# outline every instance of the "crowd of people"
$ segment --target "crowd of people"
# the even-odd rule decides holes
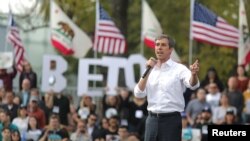
[[[234,74],[228,77],[227,83],[223,83],[220,79],[217,73],[215,68],[209,68],[205,78],[201,80],[201,86],[196,90],[194,94],[190,94],[190,99],[186,99],[186,105],[185,110],[183,114],[183,128],[187,131],[187,129],[193,128],[200,129],[201,137],[201,141],[207,141],[208,130],[208,125],[221,125],[246,124],[250,124],[250,80],[245,71],[244,66],[238,65],[236,70]],[[183,140],[188,141],[192,135],[191,136],[191,132],[185,132],[185,137],[183,133]]]
[[[44,94],[41,93],[37,84],[37,75],[32,69],[30,63],[26,62],[23,65],[23,70],[20,74],[19,83],[19,90],[14,91],[12,81],[16,76],[17,72],[15,68],[10,72],[5,69],[0,69],[0,140],[5,141],[47,141],[51,140],[56,141],[120,141],[139,141],[144,139],[145,124],[145,120],[148,114],[147,107],[147,99],[135,97],[131,91],[125,88],[121,88],[117,90],[117,95],[104,95],[100,104],[89,94],[84,94],[79,101],[72,101],[71,95],[65,95],[60,93],[56,93],[51,91]],[[195,128],[201,130],[201,140],[207,140],[207,126],[210,124],[224,125],[222,124],[246,124],[250,123],[250,82],[243,66],[238,66],[236,74],[229,77],[227,83],[224,83],[220,80],[215,68],[209,69],[205,78],[200,80],[200,86],[197,90],[193,91],[187,89],[184,94],[185,98],[185,110],[182,114],[182,124],[183,132],[182,140],[187,141],[192,139],[192,133],[188,130]],[[99,113],[97,109],[102,109]]]

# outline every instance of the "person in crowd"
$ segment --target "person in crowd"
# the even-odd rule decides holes
[[[105,137],[101,136],[99,136],[97,137],[92,141],[105,141]]]
[[[88,134],[86,128],[86,123],[83,121],[79,121],[77,124],[77,128],[75,132],[71,134],[70,138],[71,140],[72,141],[91,141],[91,138]]]
[[[20,91],[17,95],[21,98],[21,102],[22,104],[20,105],[27,106],[28,105],[30,97],[30,89],[31,91],[30,86],[30,80],[26,78],[22,81],[22,86]]]
[[[4,128],[8,128],[10,131],[10,132],[18,130],[18,127],[16,125],[12,124],[10,119],[10,115],[7,111],[1,110],[0,111],[0,122],[1,120],[0,127],[0,132],[2,132]],[[0,133],[0,141],[2,140],[2,137]]]
[[[25,135],[25,139],[28,141],[29,140],[38,141],[38,139],[40,136],[42,132],[40,128],[39,130],[38,123],[37,119],[34,117],[34,116],[30,116],[29,119],[28,123],[28,127],[27,131]]]
[[[13,131],[11,133],[11,141],[21,141],[21,136],[19,131],[17,130]]]
[[[237,90],[238,90],[242,93],[247,89],[248,85],[249,78],[248,78],[246,74],[245,67],[242,65],[238,65],[237,68],[237,76],[236,74],[238,82]]]
[[[244,124],[245,123],[249,123],[250,125],[250,79],[248,83],[248,88],[243,92],[244,102],[244,106],[242,116]]]
[[[37,74],[33,71],[30,63],[26,61],[23,63],[23,69],[20,75],[19,80],[19,87],[21,91],[23,81],[24,79],[28,79],[30,82],[30,88],[37,88]]]
[[[0,68],[0,78],[1,84],[3,84],[5,91],[12,91],[13,89],[13,81],[17,73],[17,71],[15,67],[13,65],[12,70],[11,72],[7,72],[7,69]]]
[[[233,106],[231,106],[229,102],[229,98],[227,94],[227,92],[226,94],[225,92],[221,94],[220,102],[220,106],[215,108],[213,112],[212,119],[213,123],[219,125],[223,124],[225,122],[225,118],[226,112],[228,109],[231,109],[235,112],[233,113],[237,113],[237,109]]]
[[[21,102],[21,98],[19,96],[15,95],[13,99],[13,103],[20,106],[22,103]]]
[[[39,137],[39,141],[49,141],[53,140],[58,141],[67,141],[71,138],[69,138],[69,134],[65,128],[60,124],[60,120],[59,115],[55,114],[53,114],[50,116],[49,123],[44,129],[42,132],[41,136]]]
[[[97,134],[99,133],[98,126],[96,125],[98,118],[97,120],[97,115],[94,113],[90,113],[87,118],[87,127],[86,125],[87,129],[87,132],[88,134],[91,138],[92,140],[96,135]]]
[[[21,134],[21,138],[23,138],[25,133],[26,133],[28,126],[28,121],[29,119],[27,115],[27,111],[26,106],[22,106],[20,107],[19,108],[18,113],[18,117],[14,118],[12,122],[12,124],[16,125],[18,127],[19,131]]]
[[[70,102],[68,98],[64,95],[62,93],[48,92],[50,93],[46,93],[45,103],[48,109],[51,109],[51,112],[54,113],[55,113],[59,115],[61,124],[66,125],[64,126],[68,126],[68,115],[70,112]]]
[[[9,128],[8,127],[4,127],[1,132],[1,138],[2,136],[1,141],[11,141],[11,132]]]
[[[78,116],[76,105],[74,104],[74,100],[72,95],[69,95],[65,96],[69,99],[70,105],[70,113],[68,115],[68,124],[67,129],[69,132],[73,132],[76,128],[78,122],[82,121],[79,115]]]
[[[93,101],[92,97],[89,95],[83,95],[80,102],[78,110],[77,109],[78,114],[81,118],[82,119],[87,119],[87,117],[89,114],[90,113],[95,113],[96,107],[96,106]]]
[[[234,114],[234,110],[230,109],[227,109],[224,122],[223,121],[222,125],[231,125],[240,124],[237,122],[237,118],[235,112]]]
[[[120,104],[119,97],[116,95],[104,95],[103,100],[103,114],[105,117],[110,118],[112,116],[118,116],[119,114]]]
[[[214,67],[210,67],[207,71],[207,73],[205,77],[201,82],[201,87],[205,89],[207,92],[208,90],[209,84],[213,82],[214,83],[216,83],[220,92],[222,92],[224,90],[224,86],[217,73],[216,69]]]
[[[193,137],[192,128],[189,124],[188,120],[187,119],[186,113],[184,112],[181,113],[182,119],[182,141],[191,141]]]
[[[200,117],[199,121],[195,123],[193,127],[196,128],[200,129],[201,133],[201,141],[208,141],[208,125],[213,125],[212,120],[212,110],[208,107],[204,107],[200,115]]]
[[[99,127],[92,135],[94,141],[97,139],[98,140],[99,139],[100,140],[105,139],[105,136],[107,131],[109,127],[108,119],[105,117],[104,116],[101,120]]]
[[[38,100],[38,107],[42,109],[44,111],[46,119],[46,123],[48,123],[48,121],[50,114],[49,116],[50,112],[50,109],[47,108],[45,103],[44,100],[43,100],[41,95],[38,89],[36,88],[32,88],[30,91],[30,96],[33,97],[37,98]]]
[[[38,97],[35,96],[31,96],[33,97],[30,97],[29,105],[27,109],[28,109],[28,114],[29,116],[33,116],[38,120],[36,121],[40,121],[38,123],[38,127],[42,129],[46,124],[46,119],[44,111],[38,106],[38,101],[39,101]]]
[[[127,139],[127,141],[141,141],[139,135],[136,133],[130,133]]]
[[[209,103],[213,111],[214,108],[219,106],[220,96],[221,98],[221,93],[218,88],[216,83],[210,83],[209,86],[208,90],[208,94],[206,96],[206,102]]]
[[[15,95],[13,91],[7,91],[5,95],[6,104],[1,105],[0,107],[6,111],[10,114],[10,121],[11,121],[15,118],[17,117],[18,109],[19,105],[17,105],[13,102],[14,96],[15,98]]]
[[[106,141],[111,140],[109,141],[114,140],[119,140],[118,130],[120,125],[119,122],[119,117],[117,116],[111,116],[108,121],[109,121],[109,127],[106,133]]]
[[[132,93],[131,91],[130,91],[126,88],[119,88],[118,91],[118,97],[120,102],[119,113],[118,111],[119,115],[119,119],[120,118],[122,123],[121,124],[128,126],[129,110],[129,104]]]
[[[206,92],[204,88],[199,88],[196,93],[197,97],[196,99],[190,101],[186,108],[186,110],[187,118],[190,124],[193,125],[194,123],[194,121],[198,114],[201,113],[201,112],[204,107],[208,107],[210,108],[209,102],[208,104],[206,101]]]
[[[128,121],[129,131],[132,132],[136,132],[140,133],[140,135],[144,136],[144,132],[145,128],[144,129],[140,129],[141,125],[144,125],[145,123],[145,119],[147,116],[148,115],[147,106],[148,105],[147,102],[146,98],[143,98],[133,97],[133,99],[130,103],[129,101],[129,117]]]
[[[0,90],[0,105],[6,104],[5,103],[4,99],[5,95],[5,91],[4,87],[1,87]]]
[[[104,117],[101,119],[101,128],[105,129],[106,131],[109,127],[108,119]]]
[[[244,98],[242,93],[238,90],[237,91],[238,82],[237,77],[233,76],[231,76],[230,78],[229,76],[228,83],[228,88],[224,91],[227,93],[229,100],[228,98],[230,105],[231,105],[235,107],[236,107],[237,111],[237,120],[238,122],[242,122],[242,118],[241,118],[244,105]]]
[[[119,137],[119,141],[127,141],[127,139],[129,135],[128,126],[125,126],[123,125],[119,127],[118,132]]]

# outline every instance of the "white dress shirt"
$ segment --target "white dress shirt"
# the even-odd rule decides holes
[[[168,113],[177,111],[178,112],[182,112],[184,109],[185,104],[183,94],[186,88],[187,87],[193,90],[199,87],[200,83],[199,82],[194,86],[193,87],[190,85],[191,71],[185,66],[179,63],[174,62],[173,60],[169,59],[169,60],[162,64],[160,68],[156,66],[151,70],[151,72],[148,77],[145,90],[143,91],[139,89],[138,84],[135,86],[134,91],[135,96],[141,98],[147,96],[148,104],[148,108],[147,106],[148,111],[150,111],[156,113]]]

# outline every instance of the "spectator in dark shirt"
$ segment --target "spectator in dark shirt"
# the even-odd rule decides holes
[[[22,83],[24,79],[29,79],[30,81],[30,88],[37,88],[37,74],[33,71],[31,66],[29,62],[24,62],[23,67],[23,69],[20,75],[19,80],[19,85],[20,91],[22,87]]]
[[[19,106],[19,105],[14,104],[13,101],[15,95],[14,94],[12,91],[7,91],[5,95],[5,98],[7,103],[2,105],[1,107],[10,114],[10,119],[11,121],[15,118],[17,117],[17,113]]]
[[[214,67],[210,67],[207,72],[206,76],[205,77],[201,82],[201,85],[199,85],[207,91],[208,91],[209,84],[213,82],[214,83],[216,83],[218,87],[220,92],[222,92],[224,90],[224,86],[217,73],[216,69]]]
[[[4,84],[4,89],[7,91],[12,91],[13,87],[13,80],[15,77],[17,73],[16,69],[17,68],[13,67],[13,71],[9,73],[8,74],[7,69],[0,69],[0,81],[2,81],[3,86]]]

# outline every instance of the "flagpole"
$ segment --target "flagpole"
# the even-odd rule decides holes
[[[99,17],[97,16],[99,16],[98,12],[99,6],[99,0],[96,0],[96,19],[95,26],[95,30],[96,32],[97,22],[97,21]],[[94,49],[94,59],[97,59],[97,51],[98,50]],[[94,72],[92,73],[96,74],[97,73],[97,69],[96,64],[93,69]],[[93,46],[95,47],[95,41],[97,38],[96,39],[97,36],[95,32],[94,42]],[[94,81],[93,84],[93,88],[96,88],[96,81]]]
[[[246,23],[242,21],[245,21],[245,19],[243,19],[242,13],[240,13],[244,11],[245,13],[244,1],[243,0],[239,0],[239,25],[238,23],[239,29],[239,35],[240,39],[239,37],[238,50],[238,64],[242,64],[246,63],[244,61],[244,37],[243,33],[244,35],[243,31],[244,33],[243,29],[243,25]]]
[[[12,18],[12,14],[10,4],[10,0],[8,2],[8,3],[9,10],[8,21],[6,29],[6,37],[5,41],[4,52],[8,51],[7,50],[7,45],[8,47],[7,40],[9,32],[8,34],[9,31],[9,28],[11,23],[10,23],[12,19],[10,18]]]
[[[142,0],[141,3],[141,33],[140,46],[140,55],[141,53],[144,57],[144,50],[143,37],[143,32],[142,34],[143,28],[143,8],[144,6],[143,5],[145,0]]]
[[[241,38],[239,38],[238,49],[238,55],[237,60],[238,58],[238,64],[240,64],[242,60],[241,59],[243,58],[240,58],[244,55],[242,54],[242,50],[241,46],[242,48],[242,43]],[[242,21],[241,16],[241,6],[243,5],[241,5],[243,1],[241,0],[239,0],[239,25],[238,23],[239,29],[239,35],[241,36],[242,31],[241,24],[241,19]]]
[[[193,45],[192,34],[192,27],[193,13],[194,4],[194,0],[191,0],[190,3],[190,31],[189,35],[190,33],[189,38],[189,65],[193,64],[192,63],[193,51],[192,53],[193,49]]]

